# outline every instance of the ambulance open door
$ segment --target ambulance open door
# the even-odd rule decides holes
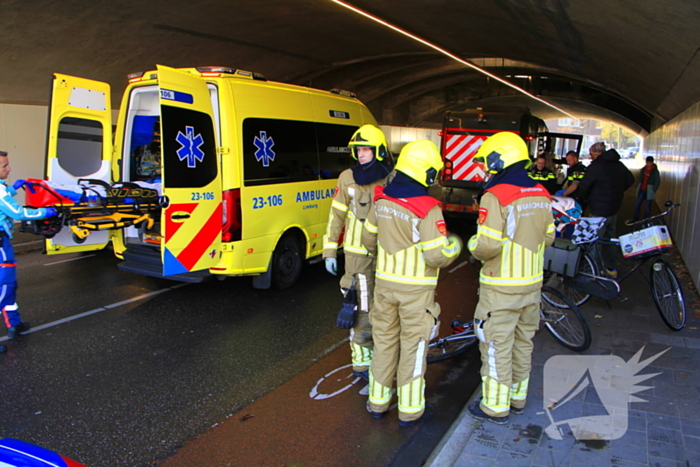
[[[164,276],[184,273],[211,268],[218,263],[221,255],[222,201],[220,166],[218,158],[213,113],[209,91],[205,81],[188,73],[158,65],[158,78],[161,120],[162,168],[163,183],[161,225],[163,239],[161,245]]]
[[[106,83],[60,74],[54,74],[51,89],[45,174],[46,179],[59,184],[76,185],[81,178],[98,179],[107,183],[111,183],[112,125],[110,95],[110,86]],[[109,240],[109,231],[95,231],[82,241],[77,239],[68,228],[64,228],[51,239],[46,239],[46,254],[70,253],[96,250],[104,248]]]

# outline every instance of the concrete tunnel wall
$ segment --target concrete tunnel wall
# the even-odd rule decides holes
[[[657,204],[662,207],[668,199],[681,204],[680,208],[673,211],[668,222],[669,228],[687,266],[692,279],[696,286],[700,285],[700,191],[699,187],[700,175],[700,102],[698,102],[650,134],[644,142],[644,156],[654,156],[661,175],[661,185],[657,193]]]

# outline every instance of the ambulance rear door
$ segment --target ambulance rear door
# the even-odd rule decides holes
[[[110,86],[106,83],[60,74],[54,74],[51,89],[45,169],[45,179],[56,183],[68,185],[76,185],[79,179],[96,179],[107,183],[111,183],[112,130]],[[45,241],[47,254],[71,253],[103,249],[109,241],[109,231],[95,231],[86,238],[81,240],[74,236],[66,226],[52,238]]]
[[[158,76],[161,122],[163,192],[161,199],[162,212],[161,219],[162,236],[161,249],[164,276],[179,274],[211,268],[219,262],[221,253],[222,207],[221,177],[210,92],[205,81],[191,74],[158,65]]]

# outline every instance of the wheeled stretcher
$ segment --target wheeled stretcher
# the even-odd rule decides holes
[[[77,185],[61,185],[37,179],[28,179],[25,186],[26,194],[26,204],[32,208],[47,207],[54,208],[58,212],[57,216],[38,220],[22,221],[19,231],[33,233],[48,238],[52,238],[65,227],[69,228],[76,242],[80,243],[94,231],[118,229],[140,224],[146,230],[152,228],[160,213],[159,197],[159,184],[123,182],[110,185],[100,180],[80,179]]]

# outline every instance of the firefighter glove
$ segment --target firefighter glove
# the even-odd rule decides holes
[[[565,189],[564,191],[563,189],[558,191],[554,194],[557,196],[563,196],[565,192]]]
[[[357,321],[358,308],[357,303],[357,293],[354,287],[354,281],[352,286],[345,294],[341,308],[337,318],[336,325],[341,329],[350,329],[354,327]]]
[[[15,190],[18,190],[26,184],[26,181],[22,179],[17,179],[12,186]]]
[[[330,257],[325,259],[325,266],[327,271],[331,274],[335,276],[337,276],[337,258],[334,258]]]

